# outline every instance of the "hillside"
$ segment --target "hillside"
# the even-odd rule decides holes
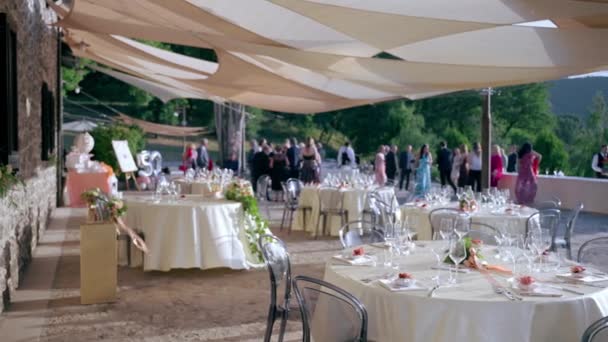
[[[608,77],[587,77],[581,78],[565,79],[548,82],[549,86],[550,96],[553,112],[558,115],[569,114],[574,114],[578,116],[586,116],[588,113],[588,109],[591,105],[593,97],[597,91],[602,91],[605,97],[608,98]]]

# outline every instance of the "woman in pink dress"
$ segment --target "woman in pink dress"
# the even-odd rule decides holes
[[[381,186],[384,186],[387,180],[386,170],[385,155],[385,146],[380,146],[376,155],[374,165],[375,169],[375,173],[376,183]]]
[[[537,190],[537,180],[536,175],[533,170],[533,166],[535,162],[540,163],[542,156],[532,149],[532,145],[529,143],[525,143],[519,151],[518,154],[518,175],[515,189],[515,193],[518,204],[531,205],[534,201]]]
[[[498,145],[493,145],[492,149],[492,153],[490,162],[491,178],[491,187],[497,187],[499,181],[502,177],[503,173],[503,158],[501,150]]]

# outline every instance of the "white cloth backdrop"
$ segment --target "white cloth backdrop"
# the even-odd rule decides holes
[[[303,211],[297,211],[293,223],[293,230],[303,230],[308,232],[314,237],[319,217],[320,206],[319,199],[320,188],[312,186],[305,186],[302,190],[299,201],[299,205],[312,207],[312,211],[307,211],[306,226],[304,226]],[[344,200],[343,205],[344,209],[348,210],[348,221],[354,221],[363,219],[362,215],[366,205],[367,194],[373,190],[357,189],[350,189],[323,189],[320,196],[330,196],[336,198],[336,194],[340,192],[344,194]],[[398,205],[393,188],[385,187],[377,190],[380,194],[381,198],[387,203],[393,203],[394,208],[398,208]],[[332,216],[328,221],[326,232],[330,232],[332,236],[337,236],[341,225],[339,216]],[[321,235],[322,227],[322,221],[318,231]],[[367,217],[364,219],[368,220],[371,218]]]
[[[484,208],[470,214],[473,222],[487,224],[496,228],[502,228],[506,224],[515,231],[523,234],[525,231],[527,218],[537,211],[535,209],[524,207],[512,214],[508,214],[503,211],[495,211],[490,209]],[[447,207],[454,208],[458,207],[458,203],[450,203],[446,205],[428,206],[423,208],[419,205],[403,205],[401,208],[401,216],[404,220],[407,216],[409,222],[414,228],[417,233],[418,240],[432,240],[432,234],[431,225],[429,219],[429,213],[434,209]]]
[[[138,197],[126,197],[125,202],[129,209],[126,215],[126,224],[145,234],[145,240],[150,252],[144,256],[144,271],[157,270],[166,271],[177,268],[195,268],[206,269],[220,267],[226,267],[234,269],[249,269],[248,260],[252,261],[244,229],[243,211],[240,203],[223,200],[205,199],[201,196],[192,196],[172,202],[165,199],[159,203],[155,203],[152,197]]]
[[[359,280],[387,273],[380,260],[378,267],[334,265],[330,262],[326,267],[324,279],[350,292],[364,304],[369,315],[368,338],[377,341],[446,342],[458,341],[477,342],[567,342],[578,341],[589,324],[608,314],[608,290],[587,286],[576,287],[584,296],[566,293],[561,298],[525,297],[523,302],[512,302],[494,293],[488,281],[478,272],[457,275],[462,284],[449,288],[438,288],[433,298],[427,298],[427,291],[391,292],[375,282],[365,284]],[[430,242],[426,246],[417,248],[415,253],[400,259],[400,272],[410,272],[420,282],[429,286],[433,285],[432,277],[439,271],[429,269],[436,261],[429,247]],[[315,317],[315,322],[324,322],[331,327],[332,317]],[[382,249],[366,246],[365,252],[383,254]],[[497,275],[493,275],[501,284],[506,285],[508,281]],[[490,251],[483,255],[491,255]],[[389,271],[396,275],[397,271]]]

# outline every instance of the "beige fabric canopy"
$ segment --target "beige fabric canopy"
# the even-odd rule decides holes
[[[594,1],[545,0],[261,0],[72,0],[70,5],[54,6],[61,18],[59,25],[67,29],[66,41],[77,56],[89,58],[123,73],[154,94],[162,90],[164,96],[179,96],[233,101],[270,110],[301,113],[315,113],[405,97],[415,99],[452,91],[535,82],[601,70],[608,64],[608,46],[604,43],[608,28],[608,4]],[[160,41],[215,49],[219,63],[203,61],[152,47],[125,37]],[[546,28],[515,25],[537,20],[552,20],[559,28]],[[395,59],[374,58],[382,51],[391,54]]]

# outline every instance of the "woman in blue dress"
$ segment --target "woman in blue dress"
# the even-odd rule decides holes
[[[417,163],[416,176],[416,180],[415,195],[418,197],[424,197],[429,191],[431,187],[431,174],[432,156],[429,150],[429,146],[425,143],[421,148]]]

